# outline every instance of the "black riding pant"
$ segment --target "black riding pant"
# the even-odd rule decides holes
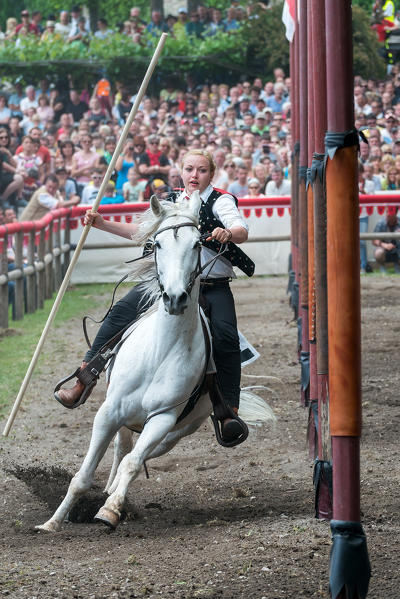
[[[217,371],[218,382],[224,398],[231,407],[239,407],[241,367],[240,350],[234,301],[228,282],[202,286],[202,294],[207,302],[213,341],[213,350]],[[143,291],[140,284],[130,290],[125,296],[114,305],[111,311],[102,324],[94,340],[92,347],[86,354],[84,360],[89,362],[105,343],[106,343],[124,327],[139,316],[142,308]]]

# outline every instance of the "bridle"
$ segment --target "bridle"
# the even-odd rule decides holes
[[[203,233],[200,237],[196,245],[196,248],[198,253],[196,266],[190,275],[188,283],[184,291],[190,296],[193,287],[196,279],[200,276],[209,265],[214,262],[227,250],[228,246],[227,244],[222,244],[219,251],[216,256],[212,258],[203,266],[201,266],[201,252],[202,244],[207,238],[211,236],[211,233]],[[161,247],[155,238],[161,233],[168,230],[173,230],[175,239],[177,238],[178,230],[179,228],[191,226],[197,229],[197,225],[192,222],[187,222],[161,228],[153,235],[152,250],[154,254],[154,260],[156,273],[156,277],[161,293],[164,293],[164,287],[160,279],[157,262],[157,250]]]

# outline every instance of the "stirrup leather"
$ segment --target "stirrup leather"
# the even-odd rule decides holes
[[[84,369],[78,368],[71,374],[65,377],[59,381],[54,389],[54,396],[57,401],[69,409],[73,409],[85,403],[93,388],[96,385],[101,373],[105,368],[113,353],[108,347],[105,352],[96,354]],[[78,400],[72,406],[67,406],[58,398],[57,393],[63,386],[63,385],[75,377],[85,386]]]

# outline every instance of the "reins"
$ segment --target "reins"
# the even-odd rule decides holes
[[[215,262],[228,250],[228,243],[221,243],[221,246],[217,254],[201,267],[201,250],[202,244],[207,238],[211,236],[210,232],[200,234],[198,250],[198,258],[196,268],[191,274],[186,291],[189,296],[197,277],[199,276],[211,265],[209,272],[204,279],[206,281],[209,277],[210,272]],[[157,256],[156,251],[157,247],[156,237],[161,233],[168,230],[173,230],[175,239],[177,236],[177,229],[190,226],[197,229],[197,225],[193,222],[187,222],[161,228],[154,234],[153,239],[146,244],[146,252],[137,258],[124,262],[130,264],[148,257],[154,254],[156,277],[161,293],[164,289],[159,277],[157,265]],[[84,316],[83,321],[83,331],[88,347],[91,348],[91,343],[88,335],[86,323],[88,319],[97,324],[101,324],[107,317],[113,308],[116,292],[119,286],[129,277],[130,273],[126,273],[117,283],[114,288],[110,305],[107,311],[101,320],[97,321],[89,315]]]

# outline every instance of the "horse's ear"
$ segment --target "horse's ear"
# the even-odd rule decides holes
[[[157,197],[158,196],[153,195],[150,200],[150,205],[154,215],[157,218],[161,217],[164,213],[165,211]]]
[[[200,195],[198,190],[195,190],[192,194],[190,198],[189,204],[189,208],[196,218],[198,217],[201,204],[201,200]]]

